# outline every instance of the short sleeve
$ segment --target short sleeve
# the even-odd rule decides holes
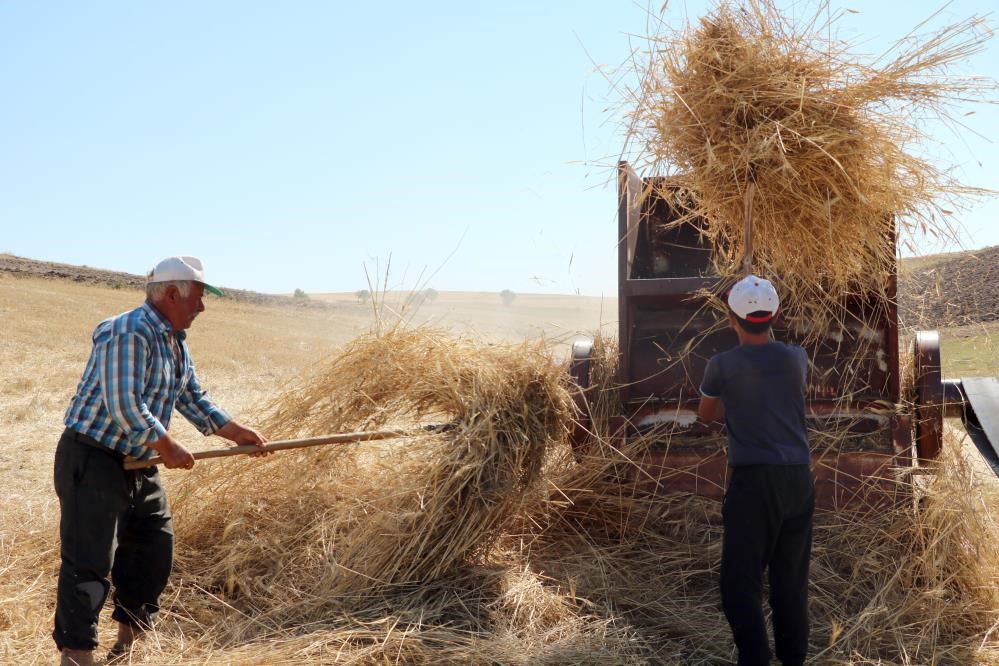
[[[718,356],[714,356],[708,361],[700,388],[701,394],[709,398],[720,398],[723,387],[723,380]]]
[[[809,366],[807,353],[803,348],[799,347],[797,349],[801,372],[802,386],[803,391],[807,390],[808,380],[808,366]]]

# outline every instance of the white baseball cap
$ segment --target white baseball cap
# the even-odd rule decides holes
[[[780,303],[778,295],[773,285],[767,280],[753,275],[749,275],[741,280],[732,287],[728,296],[728,304],[732,311],[740,318],[750,322],[759,323],[769,321],[778,310]],[[770,313],[766,316],[749,316],[755,312],[763,312]]]
[[[160,261],[147,275],[147,284],[152,283],[174,281],[194,281],[202,284],[207,291],[222,297],[223,293],[218,287],[207,284],[204,280],[204,270],[201,260],[192,256],[173,256]]]

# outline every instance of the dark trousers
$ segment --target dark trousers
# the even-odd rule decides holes
[[[733,468],[723,505],[724,530],[720,585],[723,609],[732,630],[740,665],[769,665],[771,655],[762,603],[763,571],[769,567],[770,596],[776,656],[785,665],[802,664],[807,654],[809,627],[807,589],[815,495],[809,466],[757,465]]]
[[[61,556],[53,637],[59,649],[94,649],[97,645],[97,626],[99,614],[110,590],[109,573],[114,586],[114,620],[143,630],[150,627],[159,610],[158,601],[168,579],[172,564],[173,534],[170,512],[156,467],[130,471],[124,470],[122,456],[75,432],[66,429],[59,441],[55,455],[54,481],[61,508],[60,532]]]

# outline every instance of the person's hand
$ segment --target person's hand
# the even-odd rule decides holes
[[[169,469],[175,469],[179,468],[188,469],[192,469],[195,463],[195,459],[191,453],[181,444],[167,433],[160,439],[148,445],[152,449],[156,450],[162,460],[165,467]]]
[[[216,432],[216,434],[229,440],[238,445],[254,445],[259,447],[263,447],[267,441],[265,437],[255,430],[244,426],[232,419]],[[274,451],[260,451],[262,452],[250,454],[255,457],[269,455]]]

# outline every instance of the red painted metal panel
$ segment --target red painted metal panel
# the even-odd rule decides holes
[[[812,468],[815,481],[817,507],[831,509],[864,506],[886,506],[907,498],[911,487],[900,474],[901,466],[894,455],[875,452],[813,453]],[[695,448],[678,448],[663,452],[651,451],[639,462],[635,475],[635,484],[645,491],[664,494],[689,493],[720,501],[723,497],[729,473],[724,452],[719,450],[705,451]]]

